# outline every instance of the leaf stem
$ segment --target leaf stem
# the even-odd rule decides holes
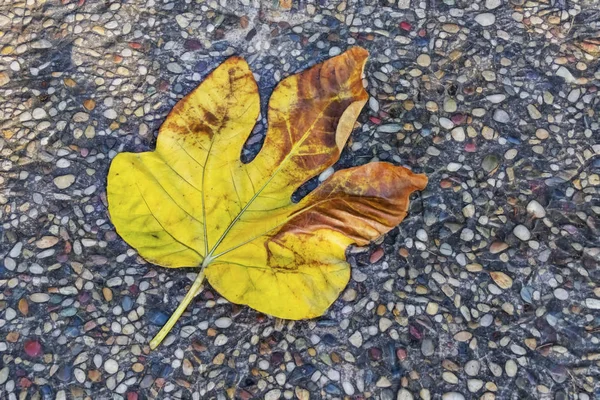
[[[149,344],[151,349],[153,350],[160,345],[160,344],[170,332],[173,327],[179,319],[190,303],[201,291],[205,275],[204,273],[205,267],[213,260],[209,257],[206,257],[195,280],[187,293],[176,309],[171,315],[169,319],[166,323],[150,342]]]

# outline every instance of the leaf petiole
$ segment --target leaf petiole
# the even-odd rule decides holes
[[[176,309],[171,315],[169,319],[166,323],[150,342],[149,344],[151,349],[153,350],[160,345],[160,343],[164,340],[183,313],[194,298],[201,292],[205,275],[204,271],[206,267],[212,260],[210,257],[206,257],[200,268],[200,270],[195,280],[187,293]]]

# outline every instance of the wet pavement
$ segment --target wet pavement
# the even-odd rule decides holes
[[[596,1],[547,0],[299,2],[277,1],[21,1],[7,0],[0,6],[0,399],[344,399],[595,399],[600,397],[600,10]],[[157,351],[147,346],[194,280],[193,270],[168,270],[146,263],[116,234],[107,215],[105,189],[109,161],[119,152],[153,150],[158,128],[173,105],[230,55],[241,55],[249,62],[261,90],[263,113],[241,156],[251,158],[264,141],[266,102],[277,81],[358,44],[372,54],[365,71],[370,99],[336,169],[383,159],[429,175],[429,188],[414,196],[410,214],[400,226],[369,248],[349,250],[353,268],[351,283],[327,313],[314,321],[280,321],[226,301],[209,287],[201,293]]]

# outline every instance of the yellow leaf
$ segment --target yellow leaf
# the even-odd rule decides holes
[[[165,267],[199,267],[198,277],[175,313],[151,343],[152,349],[160,343],[201,287],[204,275],[216,291],[232,302],[247,305],[262,312],[285,319],[304,319],[322,315],[345,287],[350,277],[350,267],[345,258],[345,251],[350,244],[364,245],[395,227],[406,215],[410,193],[426,186],[428,178],[392,164],[379,162],[336,172],[299,203],[292,203],[291,195],[298,187],[336,162],[368,97],[362,83],[362,73],[368,54],[363,48],[354,47],[340,55],[283,80],[272,93],[268,108],[268,129],[264,145],[254,160],[244,165],[240,159],[242,148],[253,128],[260,111],[260,103],[256,81],[243,58],[232,57],[219,66],[193,91],[175,106],[160,129],[155,152],[123,153],[116,156],[110,167],[107,189],[110,217],[118,233],[147,260]]]

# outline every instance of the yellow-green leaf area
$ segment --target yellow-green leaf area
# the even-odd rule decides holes
[[[323,314],[347,284],[351,272],[344,253],[350,244],[364,245],[392,229],[405,217],[411,192],[425,188],[427,179],[404,168],[387,163],[373,163],[336,172],[298,203],[292,203],[291,196],[298,187],[337,162],[368,96],[363,86],[362,75],[368,53],[363,49],[356,47],[281,81],[271,95],[267,111],[268,127],[264,145],[253,161],[244,164],[240,159],[242,148],[253,129],[260,112],[260,102],[257,85],[248,65],[241,57],[231,57],[218,67],[192,92],[176,104],[160,128],[155,151],[140,153],[121,153],[114,158],[109,171],[107,192],[110,217],[120,236],[150,262],[166,267],[199,267],[199,277],[184,300],[183,309],[200,289],[202,275],[225,298],[274,316],[289,319],[312,318]]]

